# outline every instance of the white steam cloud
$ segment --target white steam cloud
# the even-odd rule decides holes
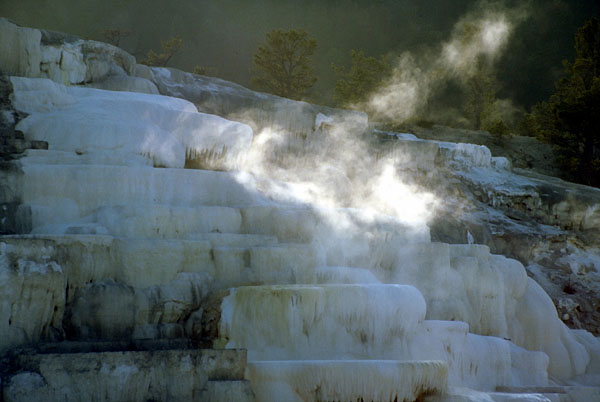
[[[365,115],[361,113],[345,113],[334,116],[336,121],[318,128],[306,138],[292,134],[284,129],[265,128],[256,137],[243,169],[253,174],[259,189],[275,201],[295,207],[308,208],[318,217],[315,226],[308,230],[311,234],[311,240],[323,265],[336,266],[358,266],[367,267],[380,261],[381,257],[377,247],[381,247],[381,240],[402,244],[407,239],[429,241],[429,231],[426,225],[435,212],[438,202],[435,196],[411,182],[408,177],[402,177],[399,164],[405,159],[392,151],[372,144],[368,136],[362,136],[368,129]],[[299,225],[312,225],[308,222]]]
[[[484,63],[488,66],[492,66],[506,49],[513,29],[527,14],[524,9],[506,9],[496,4],[480,3],[477,8],[456,23],[450,38],[435,50],[417,57],[407,51],[397,58],[392,75],[374,92],[364,104],[353,106],[368,112],[376,119],[383,119],[396,122],[402,122],[418,114],[427,103],[433,93],[445,82],[452,79],[462,82],[477,73],[478,63]]]
[[[383,155],[380,147],[373,147],[368,138],[360,137],[366,129],[366,116],[361,113],[348,113],[341,116],[336,116],[336,122],[319,127],[310,137],[305,139],[289,134],[286,130],[264,129],[258,134],[243,169],[261,177],[272,179],[264,190],[273,198],[285,202],[307,204],[321,210],[328,209],[330,213],[339,208],[361,208],[372,212],[373,217],[378,214],[389,215],[403,224],[413,226],[424,225],[431,216],[436,201],[432,194],[425,193],[399,176],[398,164],[402,159],[388,151]],[[339,223],[344,220],[339,216],[335,216]]]
[[[468,20],[462,21],[455,26],[455,32],[452,39],[443,45],[442,52],[440,59],[440,67],[446,72],[461,75],[469,75],[473,74],[478,58],[482,56],[486,57],[488,61],[493,61],[499,56],[503,48],[506,46],[512,27],[505,14],[501,13],[496,15],[487,16],[480,20],[472,21]]]

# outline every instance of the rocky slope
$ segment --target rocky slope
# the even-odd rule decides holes
[[[552,298],[563,320],[572,328],[583,328],[597,335],[600,328],[600,295],[598,286],[600,269],[600,190],[564,181],[529,170],[512,168],[510,161],[493,157],[486,147],[465,144],[460,145],[432,140],[421,140],[409,135],[379,132],[382,143],[417,156],[424,147],[428,147],[429,161],[416,169],[412,159],[405,167],[409,177],[437,194],[444,202],[430,224],[433,239],[451,243],[471,242],[488,245],[493,252],[515,258],[525,265],[530,276],[540,283]],[[462,149],[463,156],[451,149]],[[465,159],[467,153],[474,155]],[[422,156],[413,158],[423,160]]]
[[[482,145],[488,148],[494,156],[510,158],[513,168],[525,169],[549,176],[560,176],[560,170],[553,151],[551,145],[540,142],[534,138],[516,135],[507,135],[503,136],[493,135],[486,131],[478,131],[454,128],[438,125],[427,127],[418,126],[413,124],[403,124],[397,131],[411,133],[422,139],[449,142]]]
[[[8,401],[149,400],[333,400],[600,401],[600,340],[584,329],[569,329],[562,320],[597,331],[598,235],[600,216],[599,191],[512,168],[508,159],[493,157],[487,147],[419,139],[411,135],[371,131],[365,114],[321,107],[257,93],[231,83],[169,69],[139,66],[131,56],[111,45],[20,27],[0,18],[0,67],[7,75],[3,117],[12,130],[28,141],[45,141],[47,148],[13,152],[1,173],[2,205],[7,212],[0,241],[0,343],[3,398]],[[571,282],[563,287],[561,274]]]

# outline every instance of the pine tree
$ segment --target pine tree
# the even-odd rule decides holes
[[[561,163],[570,179],[589,185],[600,186],[600,23],[594,18],[585,23],[578,31],[575,37],[576,56],[573,63],[564,62],[565,76],[556,83],[556,91],[547,102],[543,102],[536,106],[529,117],[530,123],[537,136],[555,146]]]
[[[311,58],[316,50],[317,44],[316,39],[309,37],[307,32],[300,30],[275,30],[266,34],[266,44],[260,46],[254,56],[255,75],[251,81],[261,89],[279,96],[299,100],[317,81],[312,64]]]
[[[333,98],[336,103],[341,106],[348,106],[357,105],[368,100],[368,98],[377,88],[391,73],[391,65],[386,57],[382,57],[378,58],[365,56],[363,51],[359,51],[351,50],[351,65],[347,71],[343,66],[331,65],[334,71],[339,78],[334,87],[333,92]]]
[[[181,49],[183,42],[180,37],[174,37],[166,41],[161,41],[162,53],[157,53],[152,50],[148,51],[146,58],[140,61],[140,63],[150,66],[158,66],[165,67],[174,55]]]

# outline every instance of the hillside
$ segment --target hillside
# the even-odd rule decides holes
[[[170,69],[137,65],[134,57],[111,45],[15,25],[0,18],[2,155],[0,236],[2,388],[3,400],[218,401],[406,400],[449,401],[600,401],[600,206],[600,190],[570,183],[519,167],[481,145],[456,142],[450,129],[443,141],[374,129],[364,113],[325,107],[255,92],[230,82]]]

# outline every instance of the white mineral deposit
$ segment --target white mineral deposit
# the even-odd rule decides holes
[[[0,17],[0,65],[10,89],[10,110],[26,141],[46,141],[48,149],[29,149],[0,168],[1,203],[11,206],[12,233],[0,236],[0,348],[6,357],[2,364],[2,400],[9,401],[316,401],[600,401],[600,339],[582,329],[571,329],[561,320],[544,281],[552,240],[567,235],[570,227],[596,227],[600,221],[600,191],[513,170],[508,159],[494,157],[486,146],[422,139],[415,135],[372,130],[365,113],[322,107],[256,92],[226,81],[166,68],[135,65],[135,58],[115,46],[87,40],[44,43],[40,30],[20,27]],[[573,242],[558,262],[597,286],[600,263],[599,249]],[[542,191],[570,188],[570,196],[550,205]],[[531,214],[510,215],[511,205],[527,205]],[[368,141],[364,135],[386,137],[386,148]],[[453,232],[452,218],[462,212],[464,226]],[[518,234],[540,239],[538,243],[520,242]],[[492,49],[503,44],[480,39]]]

